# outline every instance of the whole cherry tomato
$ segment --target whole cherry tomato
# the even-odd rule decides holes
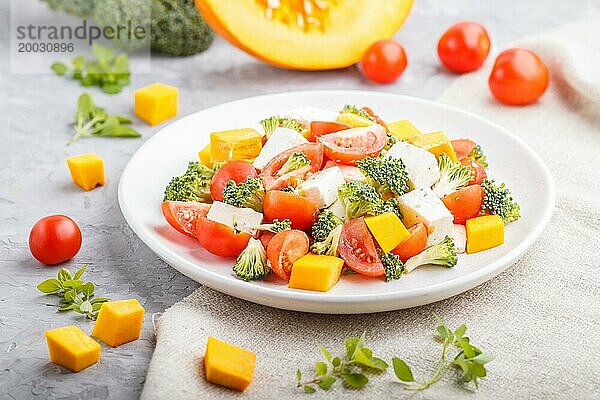
[[[370,80],[377,83],[390,83],[398,79],[407,67],[407,58],[406,53],[402,45],[393,40],[382,40],[376,42],[369,47],[362,58],[361,64],[364,75]]]
[[[40,219],[33,227],[30,232],[29,239],[29,247],[32,254],[37,260],[46,265],[55,265],[66,261],[74,257],[80,249],[82,241],[82,237],[81,232],[77,224],[70,218],[64,215],[52,215]]]
[[[474,22],[461,22],[450,27],[439,39],[437,51],[441,62],[450,70],[457,73],[463,73],[473,71],[481,67],[489,53],[490,47],[490,39],[486,30],[481,24]]]
[[[213,177],[210,186],[210,190],[213,201],[223,201],[223,190],[227,183],[232,180],[236,183],[246,182],[251,177],[256,178],[258,174],[255,168],[249,163],[245,161],[233,160],[235,161],[229,161],[218,170]]]

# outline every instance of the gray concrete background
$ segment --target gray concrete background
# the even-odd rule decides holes
[[[137,238],[124,221],[117,203],[117,185],[121,171],[134,151],[158,130],[136,121],[136,126],[143,134],[143,139],[86,139],[68,147],[69,127],[77,97],[83,90],[78,83],[51,75],[18,75],[9,73],[9,5],[5,0],[0,5],[0,203],[0,399],[41,399],[138,398],[154,345],[151,314],[162,311],[193,291],[198,285],[161,261]],[[485,1],[479,0],[417,0],[408,21],[396,37],[407,48],[409,67],[400,81],[389,86],[375,86],[365,81],[355,67],[339,71],[306,73],[275,69],[248,56],[219,39],[205,54],[187,58],[154,57],[152,74],[135,75],[132,83],[120,96],[106,96],[96,89],[90,90],[97,102],[115,113],[128,114],[132,113],[132,94],[135,89],[157,80],[180,87],[180,116],[217,104],[252,95],[302,89],[369,89],[405,94],[434,99],[452,82],[453,76],[440,68],[435,49],[438,38],[446,27],[459,20],[479,20],[489,29],[494,53],[519,37],[549,29],[600,11],[600,1],[522,0]],[[66,213],[78,222],[84,237],[81,252],[64,266],[72,270],[90,262],[86,277],[97,285],[97,293],[115,299],[138,298],[147,312],[141,339],[115,349],[103,345],[101,361],[95,366],[76,375],[49,363],[43,331],[73,323],[90,333],[92,324],[73,313],[57,314],[53,298],[40,296],[34,287],[42,280],[55,275],[58,269],[41,266],[30,256],[27,243],[28,231],[38,218],[54,213]],[[72,184],[65,161],[66,156],[93,151],[105,158],[107,186],[85,193]]]

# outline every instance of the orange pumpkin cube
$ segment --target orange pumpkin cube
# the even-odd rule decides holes
[[[50,361],[73,371],[78,372],[94,364],[99,360],[101,349],[100,345],[79,328],[75,326],[67,326],[46,331],[45,335],[49,351]]]
[[[113,301],[107,302],[102,304],[98,317],[92,332],[92,335],[110,346],[115,347],[129,342],[138,339],[140,335],[144,316],[144,309],[136,299],[131,300]]]
[[[67,162],[73,182],[85,190],[88,191],[105,184],[105,179],[103,159],[94,153],[90,153],[68,158]]]
[[[177,115],[178,109],[178,88],[160,83],[155,83],[135,91],[134,99],[134,111],[137,116],[144,121],[153,126],[171,118]]]
[[[204,357],[204,365],[207,381],[239,391],[244,391],[252,381],[255,367],[256,355],[250,351],[219,340],[213,337],[208,337],[207,345]]]

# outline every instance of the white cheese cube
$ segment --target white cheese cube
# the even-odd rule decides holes
[[[340,168],[338,167],[332,167],[318,172],[309,179],[303,182],[298,188],[298,194],[306,197],[317,205],[321,209],[328,207],[338,199],[337,190],[339,187],[345,183],[344,177]]]
[[[435,195],[431,189],[426,189],[417,189],[398,197],[398,201],[399,207],[403,215],[403,223],[407,226],[412,226],[419,222],[423,222],[428,230],[427,248],[440,242],[447,236],[452,236],[453,216],[448,210],[440,199]]]
[[[256,230],[253,228],[261,224],[263,219],[263,214],[249,208],[240,208],[218,201],[212,204],[206,216],[206,218],[212,221],[217,222],[243,232],[254,234]]]
[[[330,211],[337,217],[344,222],[347,221],[346,211],[344,207],[338,198],[332,205],[327,208],[328,211]]]
[[[451,237],[453,240],[457,253],[464,253],[466,250],[466,229],[464,225],[457,224],[453,224]]]
[[[284,151],[303,143],[308,143],[308,140],[298,132],[294,130],[286,128],[278,127],[271,135],[261,150],[258,156],[253,162],[253,166],[258,169],[262,169],[275,157]]]
[[[346,182],[355,181],[366,182],[366,178],[364,174],[355,166],[342,164],[337,162],[330,160],[325,164],[324,169],[326,169],[334,167],[338,167],[341,171]]]
[[[409,178],[410,185],[414,188],[430,188],[433,184],[439,180],[440,176],[436,157],[432,153],[418,147],[405,142],[400,141],[393,145],[388,151],[385,156],[387,158],[401,159],[405,165]]]
[[[290,118],[294,119],[303,124],[307,128],[310,126],[310,122],[315,121],[336,121],[339,113],[332,111],[324,109],[307,106],[291,110],[284,114],[284,117]]]

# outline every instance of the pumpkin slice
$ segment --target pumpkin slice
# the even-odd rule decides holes
[[[347,67],[359,61],[369,46],[376,41],[391,38],[403,23],[411,8],[413,0],[195,0],[196,5],[212,28],[237,47],[266,62],[276,66],[293,69],[310,70],[321,70]]]

